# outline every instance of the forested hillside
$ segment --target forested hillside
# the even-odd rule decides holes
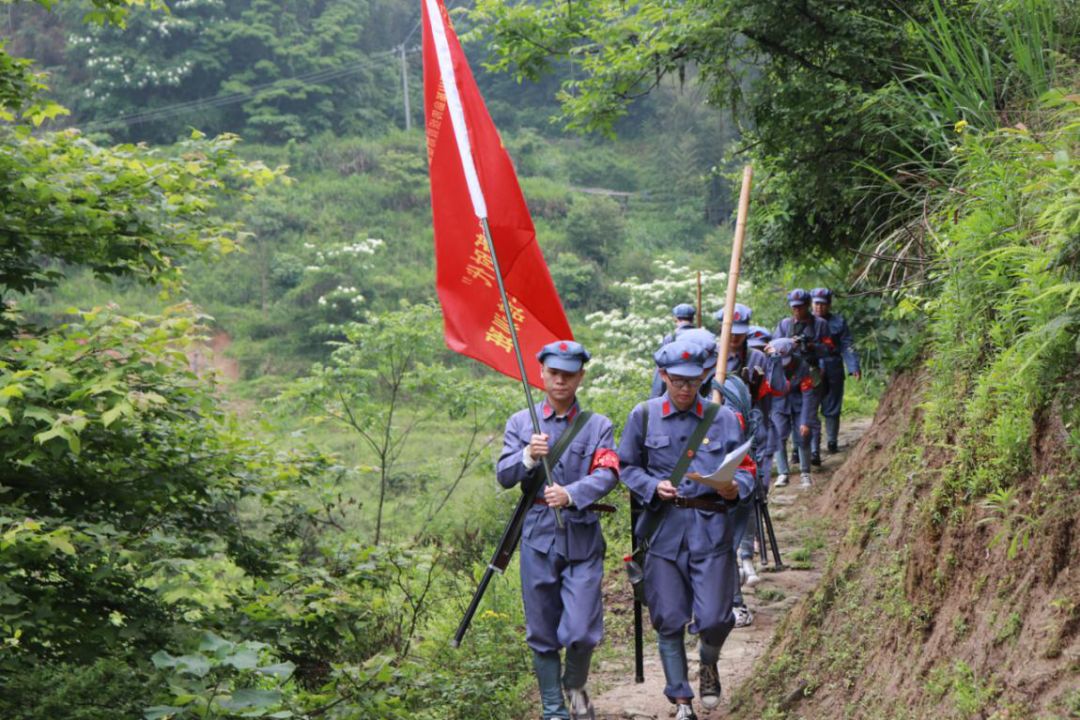
[[[491,482],[505,418],[521,407],[520,387],[445,348],[436,293],[421,91],[419,6],[396,0],[32,1],[8,4],[0,35],[0,718],[500,718],[536,715],[516,566],[492,586],[461,650],[447,644],[516,498]],[[866,375],[849,386],[844,414],[871,415],[886,384],[893,384],[865,441],[813,503],[847,534],[829,553],[822,585],[788,615],[752,679],[714,717],[1077,717],[1078,691],[1077,403],[1080,103],[1080,10],[1069,0],[803,1],[502,3],[447,4],[519,176],[548,266],[576,335],[594,354],[582,400],[620,427],[647,390],[654,351],[676,302],[694,302],[700,280],[707,323],[724,297],[739,168],[748,161],[758,169],[740,297],[769,328],[788,312],[784,290],[827,284],[853,328]],[[612,588],[628,545],[625,492],[613,493],[619,512],[604,521]],[[609,620],[611,637],[626,636],[625,607]]]

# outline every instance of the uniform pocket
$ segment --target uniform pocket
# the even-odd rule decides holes
[[[709,555],[730,551],[732,546],[734,530],[730,511],[726,513],[699,511],[696,520],[698,531],[697,536],[699,541],[704,541],[697,547],[691,547],[691,551],[702,556]],[[692,541],[691,545],[697,544]]]
[[[646,437],[644,443],[645,447],[652,449],[657,449],[667,447],[671,444],[670,436],[666,435],[652,435]]]
[[[570,444],[560,461],[566,473],[564,477],[564,484],[571,484],[587,474],[589,467],[589,444],[586,440]]]

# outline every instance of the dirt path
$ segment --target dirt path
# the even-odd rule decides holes
[[[774,489],[770,496],[770,509],[784,563],[791,567],[781,572],[761,572],[762,581],[754,588],[744,588],[745,598],[754,615],[753,625],[732,631],[723,649],[719,668],[724,691],[720,707],[706,713],[695,699],[695,709],[702,720],[729,717],[728,708],[732,691],[748,678],[755,662],[768,646],[777,623],[799,599],[814,589],[820,577],[828,546],[836,540],[835,530],[827,527],[820,518],[812,516],[805,498],[818,492],[845,460],[847,453],[870,424],[871,418],[844,420],[841,430],[839,455],[823,455],[824,465],[814,473],[816,487],[806,491],[798,489],[797,475],[793,486]],[[662,720],[670,716],[671,706],[663,695],[664,681],[656,650],[655,635],[649,627],[646,613],[645,654],[645,683],[633,683],[632,611],[624,577],[620,575],[606,581],[605,604],[607,611],[608,641],[598,652],[590,684],[597,714],[600,719]],[[696,689],[697,679],[696,639],[688,647],[692,684]]]

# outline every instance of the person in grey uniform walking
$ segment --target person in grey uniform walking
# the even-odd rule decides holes
[[[751,400],[751,409],[747,418],[748,432],[752,433],[753,443],[751,453],[763,490],[767,493],[770,485],[772,460],[778,446],[776,429],[772,419],[773,398],[786,396],[790,388],[782,358],[776,355],[765,354],[765,350],[772,338],[768,330],[759,326],[749,326],[746,335],[746,343],[750,352],[750,364],[739,371],[747,386]],[[755,512],[753,496],[741,500],[735,514],[736,534],[735,541],[738,555],[740,584],[733,597],[736,629],[753,623],[753,616],[743,597],[741,583],[753,588],[760,580],[754,564],[754,543],[757,525],[751,521]]]
[[[820,384],[820,373],[819,362],[825,355],[832,342],[826,321],[812,315],[810,309],[810,295],[805,289],[797,288],[788,293],[787,297],[792,315],[782,319],[772,334],[774,338],[792,338],[795,342],[794,356],[806,363],[812,382],[813,392],[808,396],[797,394],[791,398],[796,412],[800,411],[804,396],[814,404],[809,413],[812,422],[816,417],[820,397],[817,389]],[[810,469],[812,464],[821,465],[820,457],[814,459],[810,446],[810,431],[803,435],[800,424],[796,427],[793,422],[791,436],[794,452],[799,462],[804,486],[810,484]],[[787,474],[786,470],[781,469],[781,474]],[[786,460],[782,467],[787,468]]]
[[[796,355],[796,342],[789,338],[777,338],[769,342],[764,351],[772,358],[778,358],[783,368],[786,383],[782,382],[772,389],[784,391],[774,393],[771,410],[771,416],[778,444],[775,455],[779,475],[775,484],[777,488],[788,485],[790,471],[786,454],[786,440],[795,428],[800,437],[805,439],[809,437],[814,392],[808,362]],[[801,451],[801,486],[806,489],[812,485],[808,454]]]
[[[753,405],[757,407],[757,399],[754,392],[769,361],[762,351],[763,343],[758,347],[750,347],[748,341],[753,313],[752,308],[737,302],[733,307],[729,352],[726,367],[726,376],[739,378],[748,388]],[[738,505],[731,511],[730,518],[734,528],[734,539],[740,583],[735,586],[733,597],[734,628],[746,627],[752,624],[753,616],[742,595],[741,584],[747,582],[752,586],[760,580],[753,566],[753,538],[747,531],[753,508],[753,495],[752,491],[740,497]],[[744,429],[752,426],[756,429],[755,448],[767,444],[770,422],[766,413],[763,422],[755,422],[750,408],[742,419]],[[723,325],[724,309],[720,308],[714,315],[719,327]],[[713,387],[718,395],[722,389],[714,378]],[[753,458],[760,469],[760,461],[754,452]],[[744,540],[750,543],[744,548]],[[757,417],[762,418],[759,411]]]
[[[533,666],[538,681],[544,720],[564,719],[591,720],[596,716],[585,688],[593,650],[603,635],[601,586],[605,546],[597,512],[614,510],[596,503],[618,484],[619,462],[614,447],[612,423],[607,417],[582,411],[575,397],[591,355],[577,342],[561,341],[544,346],[538,355],[546,391],[544,399],[536,406],[541,433],[534,433],[528,409],[516,413],[507,421],[502,452],[497,465],[497,480],[504,488],[529,484],[531,473],[542,473],[542,458],[548,457],[554,485],[541,484],[523,526],[519,558],[526,627],[526,641],[533,654]],[[558,528],[554,510],[561,511],[564,527]],[[559,655],[565,648],[565,670]]]
[[[833,294],[828,288],[814,288],[811,292],[813,314],[827,323],[828,331],[832,344],[820,361],[822,373],[822,382],[819,389],[821,414],[824,418],[827,446],[830,453],[838,452],[838,436],[846,373],[857,380],[861,380],[861,368],[851,332],[844,318],[831,310]],[[821,423],[815,415],[811,430],[811,454],[820,460],[821,434]]]
[[[693,305],[686,303],[679,303],[671,310],[675,327],[673,332],[667,334],[661,339],[660,348],[679,337],[685,332],[698,330],[694,324],[696,310]],[[663,395],[665,388],[658,371],[654,370],[651,384],[650,397],[658,397]],[[712,340],[715,342],[715,335]]]
[[[717,665],[721,649],[734,623],[732,608],[733,589],[738,580],[733,551],[734,528],[726,513],[742,492],[752,488],[753,476],[745,469],[737,470],[734,484],[719,492],[690,478],[691,473],[712,473],[743,441],[743,431],[735,412],[701,398],[698,391],[707,378],[707,353],[699,344],[677,340],[662,347],[654,356],[667,392],[636,406],[628,417],[619,446],[621,478],[645,508],[634,531],[644,546],[644,597],[657,638],[666,683],[664,693],[675,706],[677,720],[695,719],[684,640],[686,628],[699,635],[700,668],[699,691],[706,709],[719,705],[721,690]]]
[[[665,345],[674,340],[681,331],[691,329],[695,327],[694,323],[696,315],[696,310],[693,305],[686,303],[679,303],[672,310],[673,321],[675,326],[673,332],[665,336],[662,341],[661,346]]]

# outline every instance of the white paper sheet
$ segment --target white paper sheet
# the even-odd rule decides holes
[[[751,442],[747,441],[727,455],[719,467],[707,475],[701,475],[697,473],[687,473],[688,478],[717,490],[729,490],[735,486],[734,476],[738,467],[750,450]]]

